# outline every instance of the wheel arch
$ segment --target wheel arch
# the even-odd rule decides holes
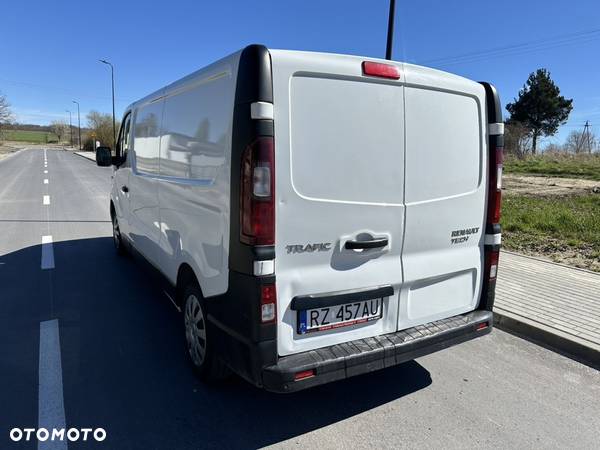
[[[198,278],[195,273],[193,269],[188,263],[184,262],[179,266],[177,274],[175,289],[175,301],[178,307],[183,307],[183,296],[185,287],[191,282],[195,282],[203,296],[204,297],[200,283]]]

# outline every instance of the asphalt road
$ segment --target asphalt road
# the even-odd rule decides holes
[[[62,377],[62,406],[67,427],[103,427],[108,435],[103,443],[69,443],[70,448],[254,448],[262,446],[332,448],[597,448],[600,431],[600,372],[495,329],[491,335],[397,367],[290,395],[277,395],[261,391],[235,378],[219,386],[207,387],[195,378],[186,360],[179,313],[153,283],[146,271],[131,258],[116,257],[112,245],[107,201],[112,169],[98,168],[92,162],[67,152],[47,150],[47,168],[44,168],[44,150],[25,150],[0,162],[0,448],[36,448],[37,442],[14,443],[8,438],[11,427],[37,427],[42,417],[61,408],[49,409],[44,399],[58,400],[60,392],[45,385]],[[52,344],[46,338],[48,328],[39,325],[58,318],[60,370],[48,373],[48,360],[39,360]],[[52,244],[42,249],[42,236],[52,236]],[[43,205],[43,195],[49,195],[49,205]]]

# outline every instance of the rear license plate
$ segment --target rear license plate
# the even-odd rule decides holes
[[[382,298],[377,298],[345,304],[313,309],[298,311],[298,333],[302,334],[339,328],[377,320],[382,317]]]

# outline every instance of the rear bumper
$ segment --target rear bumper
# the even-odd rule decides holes
[[[389,334],[349,342],[302,353],[279,358],[277,364],[264,368],[262,375],[263,387],[269,391],[285,393],[293,392],[318,385],[393,366],[475,338],[487,334],[491,331],[493,320],[493,312],[477,310],[470,313],[459,315]],[[293,380],[297,372],[314,370],[314,376],[297,381]],[[486,323],[486,327],[479,329]]]

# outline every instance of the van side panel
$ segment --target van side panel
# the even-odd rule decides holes
[[[161,267],[166,276],[175,284],[180,265],[185,262],[194,269],[205,297],[209,297],[224,293],[228,287],[228,265],[230,213],[231,137],[238,54],[218,62],[166,88],[164,98],[160,151],[160,170],[157,179],[159,187],[160,221],[158,225],[160,231]]]
[[[480,84],[452,75],[421,67],[406,65],[405,113],[406,121],[406,223],[403,253],[404,283],[401,294],[398,330],[475,310],[480,297],[483,261],[483,236],[485,232],[486,180],[487,149],[486,140],[485,92]]]
[[[160,133],[163,107],[162,90],[137,104],[134,111],[133,138],[132,146],[135,157],[132,164],[132,170],[129,180],[130,203],[129,214],[129,224],[130,230],[129,237],[138,251],[155,266],[159,267],[161,258],[159,244],[160,234],[158,225],[160,221],[159,210],[158,185],[155,178],[158,174],[159,166]]]

